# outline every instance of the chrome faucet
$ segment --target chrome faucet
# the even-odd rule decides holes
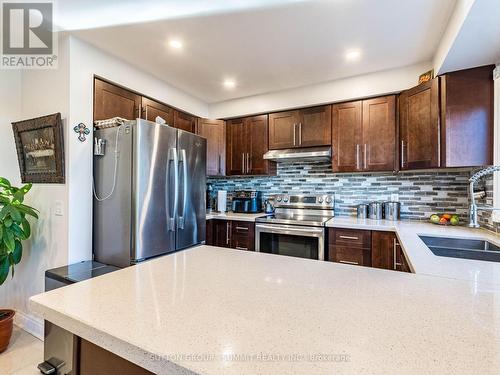
[[[479,228],[477,214],[479,210],[487,211],[491,211],[500,210],[496,208],[485,206],[477,206],[475,198],[476,198],[476,194],[474,192],[474,184],[481,178],[487,175],[493,174],[495,172],[500,170],[500,165],[485,168],[473,174],[469,181],[470,182],[469,193],[470,204],[469,211],[469,222],[468,227],[473,228]]]

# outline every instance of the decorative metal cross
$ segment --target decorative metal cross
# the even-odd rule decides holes
[[[74,127],[74,131],[80,135],[78,137],[79,141],[84,142],[86,139],[86,135],[88,135],[90,134],[90,130],[87,128],[85,124],[81,123],[78,124],[78,125]]]

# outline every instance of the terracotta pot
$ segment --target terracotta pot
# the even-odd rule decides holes
[[[3,313],[7,313],[7,315],[0,319],[0,353],[6,350],[9,344],[12,335],[13,327],[13,319],[16,311],[10,310],[0,310],[0,314]]]

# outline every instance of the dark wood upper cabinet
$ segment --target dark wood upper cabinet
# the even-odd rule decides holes
[[[190,132],[194,133],[196,125],[197,117],[181,111],[175,110],[174,113],[174,119],[173,126],[176,128]]]
[[[493,164],[494,92],[493,71],[495,66],[491,65],[482,67],[464,70],[445,74],[441,78],[441,167],[461,167],[489,165]]]
[[[149,121],[155,122],[157,116],[158,116],[165,120],[168,125],[173,126],[174,120],[174,109],[164,104],[142,96],[142,103],[141,118],[145,119]]]
[[[273,113],[269,114],[269,149],[284,149],[298,147],[297,127],[300,120],[300,114],[298,110],[292,111]]]
[[[298,147],[304,147],[325,146],[331,144],[331,105],[324,106],[322,106],[300,109],[299,113],[300,118],[297,131],[298,133]]]
[[[227,175],[267,175],[276,173],[276,163],[263,159],[264,154],[268,151],[268,115],[261,115],[250,117],[228,120],[227,125]]]
[[[361,158],[362,130],[363,129],[362,118],[362,101],[346,103],[336,104],[332,106],[332,134],[333,160],[332,158],[333,171],[338,172],[362,171]]]
[[[439,134],[440,130],[439,117],[439,77],[401,93],[399,102],[400,108],[400,142],[399,146],[400,150],[400,168],[404,170],[412,169],[435,168],[440,166]]]
[[[391,171],[395,169],[396,139],[396,100],[395,95],[363,100],[363,109],[362,113],[363,121],[363,161],[364,171]]]
[[[391,171],[395,169],[396,115],[395,103],[397,99],[392,95],[361,101],[337,104],[332,106],[332,120],[333,172],[378,171]]]
[[[245,164],[246,154],[246,140],[247,136],[245,123],[243,118],[238,119],[227,120],[227,145],[226,149],[227,151],[226,166],[228,175],[243,175],[245,170],[246,162]]]
[[[226,123],[222,120],[217,120],[203,119],[199,118],[197,121],[196,133],[201,136],[207,139],[207,176],[224,176],[226,172]]]
[[[141,101],[141,96],[135,93],[97,78],[94,78],[94,120],[102,120],[117,117],[133,120],[140,117]]]
[[[290,111],[269,114],[269,149],[281,149],[330,145],[331,139],[331,105],[313,107]]]
[[[264,154],[269,150],[268,143],[268,115],[261,115],[246,118],[245,120],[247,131],[247,165],[246,174],[256,175],[276,174],[276,163],[263,159]]]

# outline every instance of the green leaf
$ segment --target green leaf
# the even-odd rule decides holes
[[[2,285],[5,281],[8,275],[10,266],[9,262],[8,257],[2,257],[4,258],[0,259],[0,285]]]
[[[4,232],[3,241],[9,252],[10,252],[14,251],[15,247],[15,240],[14,235],[12,231],[8,229]]]
[[[19,211],[23,213],[31,216],[37,219],[38,219],[38,215],[36,210],[31,207],[27,206],[23,204],[18,204],[20,205],[16,205],[16,207]],[[1,211],[0,213],[0,221],[1,219]]]
[[[21,240],[25,240],[26,239],[24,231],[21,228],[19,224],[13,224],[10,228],[11,231],[13,232],[14,236]]]
[[[20,211],[16,208],[13,206],[8,206],[9,208],[9,213],[11,217],[15,222],[19,223],[21,222],[23,218]]]
[[[27,239],[31,236],[31,229],[30,224],[27,219],[23,219],[23,220],[21,223],[25,236],[26,240]],[[1,235],[0,238],[1,240]],[[1,229],[1,225],[0,227]]]
[[[1,243],[3,236],[4,229],[3,228],[3,224],[2,226],[0,222],[0,243]]]
[[[22,252],[23,248],[21,242],[19,241],[15,241],[15,248],[12,254],[14,264],[18,264],[21,260],[22,256]]]
[[[3,207],[0,211],[0,221],[4,220],[9,213],[9,207],[11,206],[7,205]]]
[[[10,217],[4,220],[4,224],[5,228],[9,228],[12,224],[13,222],[11,218]]]
[[[22,203],[24,200],[24,195],[25,195],[23,191],[22,190],[18,190],[13,196],[13,203]]]
[[[10,200],[7,196],[0,194],[0,205],[5,205],[10,204]]]
[[[0,187],[9,188],[11,187],[10,181],[5,178],[1,177],[0,178]]]

